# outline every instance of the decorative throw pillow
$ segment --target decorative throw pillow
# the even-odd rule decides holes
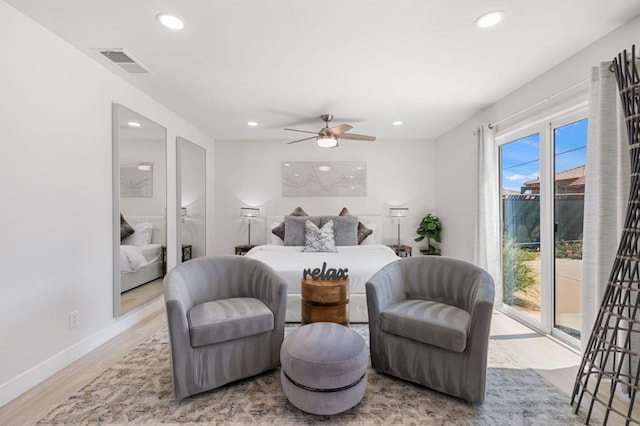
[[[358,244],[361,244],[363,240],[373,233],[373,230],[370,229],[366,226],[360,222],[358,222],[357,233],[357,238]],[[349,211],[346,207],[344,207],[339,214],[339,216],[352,216]]]
[[[120,214],[120,223],[121,231],[120,229],[121,235],[121,241],[134,233],[134,229],[131,226],[124,218],[122,214]]]
[[[373,245],[377,244],[374,233],[375,233],[376,227],[377,225],[374,223],[369,223],[365,225],[365,226],[371,230],[372,230],[372,234],[366,237],[360,244],[361,245]]]
[[[305,246],[305,222],[310,221],[318,227],[321,227],[321,218],[316,216],[297,217],[295,216],[285,216],[284,220],[285,226],[285,233],[284,246]]]
[[[334,222],[334,237],[336,246],[351,246],[358,245],[358,220],[355,216],[322,216],[321,226],[331,220]]]
[[[284,245],[284,241],[278,236],[272,233],[270,235],[270,240],[269,244],[282,246]],[[270,229],[273,231],[273,229],[274,229],[280,225],[278,222],[276,222],[272,224]]]
[[[272,233],[277,236],[283,241],[285,240],[285,225],[284,221],[277,226],[272,229]],[[293,212],[288,215],[291,216],[298,216],[296,217],[304,216],[308,216],[308,215],[301,207],[297,207]]]
[[[307,252],[337,252],[334,238],[333,223],[331,219],[320,228],[310,221],[306,219],[305,224],[305,246],[302,251]]]

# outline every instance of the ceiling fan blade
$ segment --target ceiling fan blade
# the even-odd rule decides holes
[[[338,136],[347,131],[353,128],[353,127],[347,124],[342,124],[328,129],[328,133],[331,134]]]
[[[314,134],[318,135],[317,134],[318,132],[307,131],[295,129],[287,128],[284,129],[284,130],[300,132]]]
[[[318,137],[316,136],[312,136],[314,137],[310,137],[293,141],[289,142],[287,142],[287,144],[291,144],[308,140],[315,139]]]
[[[375,141],[376,137],[372,136],[356,134],[347,133],[343,133],[343,134],[336,135],[337,138],[342,139],[350,140],[369,141]]]

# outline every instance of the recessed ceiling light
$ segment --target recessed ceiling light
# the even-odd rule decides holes
[[[129,121],[127,124],[131,127],[141,127],[141,124],[138,122],[133,121]]]
[[[403,121],[394,121],[392,124],[395,126],[399,126],[403,125]]]
[[[182,20],[172,15],[165,13],[159,13],[156,18],[159,22],[166,27],[173,30],[180,30],[184,28],[184,24]]]
[[[250,121],[246,123],[248,124],[247,125],[251,127],[254,127],[258,126],[258,123],[254,121]]]
[[[475,24],[480,28],[488,28],[496,25],[503,20],[505,15],[504,12],[497,10],[491,11],[482,15],[476,19]]]

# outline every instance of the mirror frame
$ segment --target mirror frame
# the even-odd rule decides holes
[[[203,147],[181,136],[176,136],[176,198],[177,202],[176,204],[177,230],[177,264],[182,263],[182,243],[183,223],[181,219],[183,174],[183,167],[182,160],[183,156],[181,143],[187,143],[192,145],[197,149],[202,151],[203,159],[203,186],[204,206],[202,222],[203,224],[203,248],[204,252],[203,256],[206,256],[207,250],[207,235],[206,231],[207,227],[206,215],[207,209],[206,203],[207,193],[206,189],[207,185],[206,170],[207,170],[206,159],[207,150]],[[196,257],[193,256],[194,251],[192,246],[192,259]]]
[[[120,151],[120,133],[119,110],[124,109],[133,113],[161,127],[164,131],[163,148],[164,152],[165,184],[165,239],[168,234],[168,218],[167,214],[168,194],[168,175],[167,128],[135,111],[119,103],[113,102],[111,110],[112,118],[112,229],[112,233],[113,297],[113,314],[114,318],[133,311],[135,308],[126,312],[122,312],[121,305],[121,299],[120,258]],[[166,248],[168,241],[165,241]]]

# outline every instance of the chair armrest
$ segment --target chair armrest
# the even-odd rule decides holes
[[[476,357],[486,357],[492,317],[495,291],[493,278],[485,271],[477,277],[476,289],[471,311],[471,327],[469,331],[469,340],[468,345],[475,354]]]
[[[269,266],[257,260],[256,261],[245,264],[245,296],[253,297],[263,302],[274,314],[274,319],[278,324],[278,316],[284,317],[285,312],[288,286],[287,282],[274,270]]]
[[[258,283],[262,285],[262,290],[253,296],[262,301],[274,314],[274,320],[275,324],[284,323],[284,319],[286,311],[286,306],[288,286],[287,282],[278,274],[274,271],[266,274]],[[278,321],[281,316],[282,321]]]
[[[406,299],[406,292],[403,275],[398,262],[394,262],[384,267],[370,278],[366,284],[367,305],[370,318],[378,318],[381,312],[388,306],[401,300]]]
[[[189,327],[187,317],[187,313],[192,306],[192,302],[183,277],[181,273],[176,270],[171,270],[165,277],[163,281],[165,304],[166,308],[168,325],[172,338],[171,340],[182,345],[190,345],[190,340]]]

